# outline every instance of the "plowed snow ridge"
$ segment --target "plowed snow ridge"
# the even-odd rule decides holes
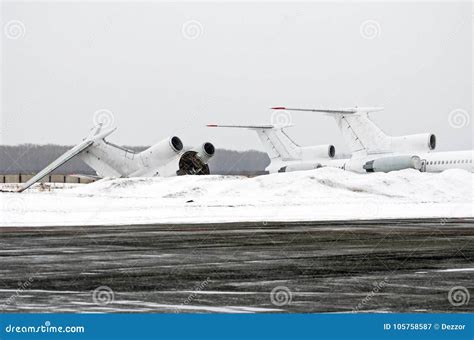
[[[437,217],[473,217],[473,174],[462,170],[451,170],[436,174],[422,173],[412,170],[407,170],[389,173],[357,174],[337,169],[325,168],[311,171],[276,174],[251,178],[228,176],[192,176],[164,178],[105,179],[92,184],[40,193],[33,189],[22,194],[0,193],[0,225],[7,226],[36,225],[86,225],[152,223],[190,223],[197,222],[316,220]]]

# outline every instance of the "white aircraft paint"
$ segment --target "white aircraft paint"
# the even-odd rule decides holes
[[[221,125],[211,124],[207,127],[240,128],[249,129],[255,131],[260,139],[266,152],[271,160],[270,164],[265,170],[271,173],[280,172],[287,172],[316,169],[323,166],[323,163],[327,164],[335,155],[335,147],[329,144],[325,145],[310,146],[302,147],[295,143],[283,129],[292,125]],[[338,163],[338,161],[333,162]]]
[[[390,136],[383,132],[369,117],[370,112],[382,111],[384,109],[375,107],[334,109],[308,109],[275,107],[274,110],[302,111],[323,113],[334,118],[352,154],[351,158],[338,163],[328,162],[322,165],[329,166],[336,166],[346,170],[363,173],[368,172],[386,172],[411,168],[426,172],[439,172],[449,169],[462,169],[474,172],[473,159],[474,150],[439,152],[434,152],[436,145],[436,135],[429,133],[400,136]]]
[[[211,143],[204,143],[201,147],[191,149],[185,148],[181,140],[175,136],[167,138],[145,150],[138,153],[108,142],[105,138],[114,132],[116,128],[103,130],[101,124],[92,129],[90,134],[80,143],[65,153],[23,185],[18,191],[22,192],[65,163],[77,156],[96,171],[98,176],[119,178],[134,177],[152,177],[156,176],[167,177],[190,174],[200,175],[209,173],[208,161],[214,155],[215,149]]]

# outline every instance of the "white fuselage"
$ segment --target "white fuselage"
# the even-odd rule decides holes
[[[473,158],[474,150],[458,151],[435,152],[437,141],[436,135],[432,133],[426,133],[397,136],[391,136],[382,131],[369,117],[369,113],[380,111],[384,108],[374,108],[370,107],[360,108],[326,109],[310,109],[275,107],[276,110],[287,110],[324,113],[335,118],[338,127],[352,155],[351,159],[341,160],[329,160],[323,163],[324,166],[334,166],[346,170],[363,173],[378,172],[386,172],[407,169],[414,169],[424,172],[439,172],[450,169],[462,169],[473,172]]]
[[[364,167],[365,163],[378,159],[400,156],[416,156],[420,158],[421,162],[421,166],[419,170],[422,172],[441,172],[450,169],[462,169],[467,171],[474,172],[473,156],[474,152],[473,150],[468,150],[466,151],[429,152],[425,153],[410,152],[400,153],[388,153],[367,155],[360,157],[354,157],[347,159],[337,159],[321,161],[322,166],[329,167],[336,167],[345,170],[362,173],[367,173],[368,171]]]
[[[209,174],[209,167],[207,163],[214,154],[216,148],[210,143],[204,143],[201,148],[191,149],[185,149],[181,140],[176,136],[168,138],[139,153],[124,148],[106,141],[105,138],[115,131],[115,128],[103,130],[101,123],[91,130],[90,134],[77,145],[63,154],[21,186],[17,192],[24,191],[62,165],[68,162],[74,157],[79,157],[87,164],[96,171],[99,177],[149,177],[156,176],[167,177],[181,175],[198,175]]]
[[[175,175],[179,168],[179,157],[182,152],[172,150],[171,148],[165,149],[161,152],[164,156],[159,155],[152,158],[150,153],[151,148],[139,153],[134,152],[108,142],[101,140],[88,149],[82,152],[79,156],[83,161],[96,171],[97,174],[102,177],[149,177],[158,176],[167,177]]]
[[[450,169],[463,169],[474,173],[474,169],[473,158],[474,150],[468,150],[466,151],[460,151],[438,152],[427,153],[419,155],[422,160],[426,172],[439,172]]]

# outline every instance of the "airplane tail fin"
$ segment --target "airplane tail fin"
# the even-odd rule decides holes
[[[381,130],[369,117],[369,113],[374,112],[382,111],[383,107],[362,107],[335,109],[306,109],[279,107],[275,107],[271,109],[278,110],[299,111],[323,113],[333,117],[336,121],[345,141],[353,154],[362,153],[376,153],[386,151],[390,149],[390,137]]]
[[[285,133],[284,128],[292,126],[293,125],[223,125],[209,124],[208,127],[238,128],[250,129],[255,131],[260,139],[268,155],[271,160],[279,158],[283,160],[289,160],[298,159],[302,148],[297,144]]]

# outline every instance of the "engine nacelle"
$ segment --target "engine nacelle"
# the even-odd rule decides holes
[[[198,149],[197,155],[204,163],[208,163],[209,160],[214,156],[215,152],[215,148],[213,144],[209,142],[205,142],[201,147],[199,151]]]
[[[174,136],[160,142],[141,152],[140,156],[144,165],[147,166],[154,165],[162,163],[167,160],[180,153],[183,149],[183,143],[179,137]]]
[[[334,158],[336,151],[334,145],[317,145],[319,146],[315,146],[303,147],[301,149],[301,155],[302,159],[306,159],[307,160],[311,159],[326,158]]]
[[[436,149],[436,135],[429,133],[419,134],[394,137],[391,138],[391,151],[394,152],[419,151],[430,151]]]
[[[278,170],[279,173],[287,172],[302,171],[313,170],[322,167],[322,165],[318,163],[295,163],[297,164],[293,164],[286,166],[283,167]]]
[[[395,156],[389,157],[381,158],[366,162],[363,168],[368,172],[387,172],[408,169],[413,169],[420,170],[422,163],[420,157],[416,156]]]
[[[210,170],[208,165],[208,161],[214,156],[215,152],[215,148],[212,143],[206,142],[200,148],[187,151],[182,155],[179,161],[179,169],[177,173],[179,175],[206,175],[210,174]]]

